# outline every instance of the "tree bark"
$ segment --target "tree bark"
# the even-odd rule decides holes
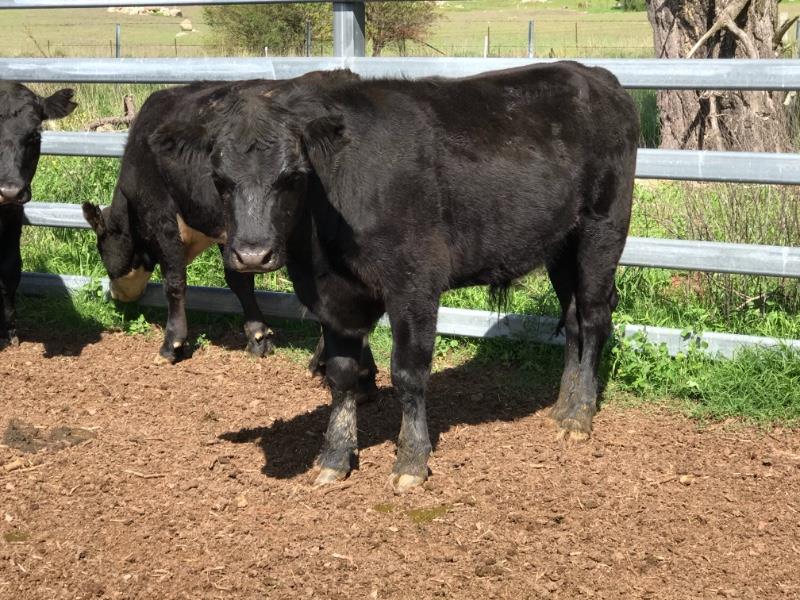
[[[792,149],[788,115],[784,105],[785,94],[781,92],[752,92],[701,90],[659,91],[657,100],[661,116],[661,148],[784,152]],[[660,58],[776,58],[781,50],[781,39],[775,40],[778,23],[777,0],[647,0],[648,18],[653,29],[656,56]]]

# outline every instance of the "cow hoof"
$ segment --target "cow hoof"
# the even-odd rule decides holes
[[[157,365],[174,364],[175,360],[173,355],[172,359],[166,357],[159,353],[154,357],[153,364]]]
[[[260,358],[271,354],[273,347],[272,341],[270,337],[262,335],[259,339],[258,335],[248,340],[246,349],[248,353]]]
[[[341,471],[331,468],[323,467],[315,479],[312,487],[319,487],[345,479],[348,474],[346,471]]]
[[[402,494],[413,488],[418,487],[424,484],[426,478],[414,475],[393,473],[390,477],[390,484],[395,494]]]
[[[9,338],[0,338],[0,350],[8,346],[17,347],[20,343],[19,338],[15,335],[12,334]]]

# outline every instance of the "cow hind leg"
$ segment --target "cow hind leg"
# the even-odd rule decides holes
[[[395,492],[402,492],[422,484],[428,477],[428,459],[431,451],[426,412],[426,390],[430,374],[436,331],[438,296],[429,298],[403,298],[398,295],[391,298],[387,308],[392,329],[393,343],[391,373],[394,387],[402,409],[402,419],[397,445],[397,456],[390,481]]]
[[[579,441],[587,439],[591,435],[592,420],[596,412],[599,383],[598,370],[603,348],[612,328],[611,314],[616,305],[615,272],[625,238],[600,220],[590,221],[586,225],[578,243],[577,264],[577,283],[574,301],[574,313],[577,318],[580,359],[571,391],[564,402],[557,404],[553,414],[559,429],[559,438]]]
[[[273,348],[273,331],[266,325],[264,317],[258,305],[255,297],[254,274],[237,272],[226,268],[224,272],[226,283],[237,297],[242,307],[245,322],[243,327],[247,340],[247,351],[258,358],[270,354]],[[220,246],[221,252],[224,247]]]
[[[325,376],[331,391],[332,407],[323,445],[318,461],[320,470],[314,482],[315,487],[345,478],[356,465],[358,452],[356,418],[356,407],[358,390],[359,363],[362,350],[362,339],[342,336],[324,326]]]
[[[562,316],[558,327],[563,331],[565,338],[565,361],[557,400],[551,410],[550,415],[557,423],[569,412],[577,392],[580,369],[580,331],[577,313],[576,299],[577,283],[576,247],[574,243],[570,242],[557,257],[550,261],[547,268],[549,276],[561,306]]]

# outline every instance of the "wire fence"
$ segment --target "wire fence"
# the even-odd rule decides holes
[[[259,53],[230,48],[219,44],[185,44],[176,42],[172,44],[125,44],[121,46],[120,58],[164,58],[175,57],[182,58],[235,56],[307,56],[305,48],[282,47],[266,49]],[[489,47],[485,54],[482,44],[472,43],[427,44],[408,42],[403,48],[389,47],[382,52],[382,56],[432,57],[439,56],[466,57],[496,57],[521,58],[528,56],[528,46],[523,44],[498,44]],[[34,46],[27,48],[0,44],[0,56],[12,57],[85,58],[107,58],[116,56],[115,40],[111,39],[103,43],[52,43],[45,40],[40,49]],[[638,58],[653,57],[653,49],[649,46],[627,45],[605,45],[588,43],[584,45],[551,45],[542,43],[533,46],[534,56],[557,58],[579,57]],[[333,44],[329,41],[313,44],[309,56],[331,56]]]

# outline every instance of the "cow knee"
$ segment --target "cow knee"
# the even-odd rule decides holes
[[[337,356],[338,357],[329,358],[325,364],[325,373],[326,379],[331,388],[336,391],[344,391],[353,389],[358,385],[359,367],[358,362],[352,358]]]

